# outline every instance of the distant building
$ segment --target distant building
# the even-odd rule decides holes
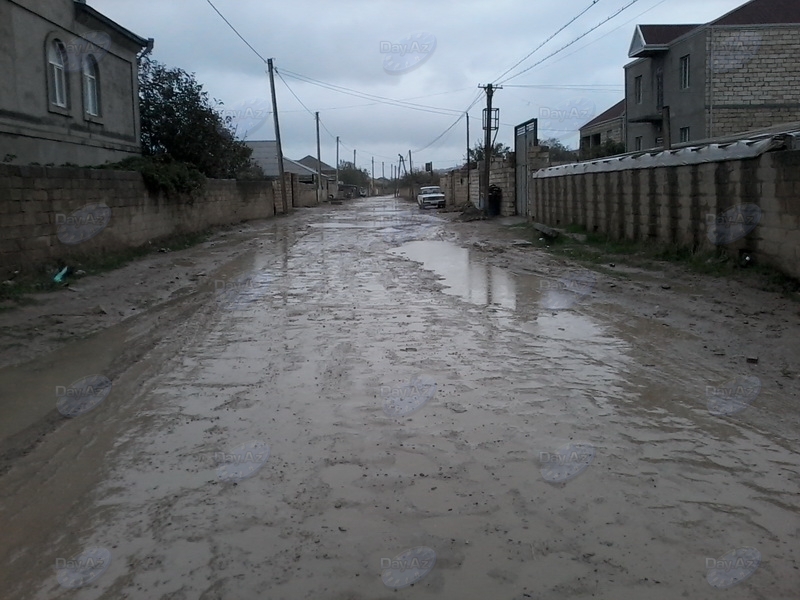
[[[610,141],[625,145],[625,99],[619,102],[584,125],[580,129],[580,158],[585,159],[591,157],[594,150]]]
[[[277,146],[277,141],[245,141],[245,144],[253,150],[251,158],[255,163],[259,165],[267,177],[274,178],[279,178]],[[292,173],[298,175],[298,179],[303,182],[314,182],[317,174],[315,170],[299,162],[283,157],[284,173]]]
[[[626,96],[626,145],[629,152],[692,142],[800,120],[800,0],[752,0],[716,20],[704,25],[638,25],[628,53],[635,61],[625,66]]]
[[[143,48],[152,49],[152,41],[137,36],[79,0],[1,0],[0,5],[0,123],[0,160],[17,164],[64,164],[93,165],[116,161],[141,153],[138,84],[138,56]]]
[[[323,162],[318,163],[316,158],[309,155],[307,156],[297,161],[299,163],[314,170],[320,172],[324,175],[335,175],[337,169]]]

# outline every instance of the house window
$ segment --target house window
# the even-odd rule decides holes
[[[643,136],[639,136],[635,138],[635,149],[636,151],[640,151],[642,150],[643,140]]]
[[[48,73],[50,88],[50,103],[56,106],[63,108],[67,108],[67,92],[65,68],[66,60],[66,51],[63,44],[59,40],[55,40],[48,46]]]
[[[680,73],[681,89],[688,89],[690,86],[690,54],[680,58]]]
[[[690,140],[690,127],[684,127],[680,129],[680,140],[682,143],[689,142]]]
[[[99,75],[97,62],[93,56],[89,55],[83,59],[83,77],[84,95],[85,111],[87,114],[95,117],[100,115],[99,88]]]
[[[634,81],[634,86],[635,104],[642,104],[643,100],[643,89],[642,76],[637,76]]]

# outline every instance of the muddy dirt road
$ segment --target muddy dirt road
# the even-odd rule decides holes
[[[188,251],[155,255],[42,300],[42,304],[0,316],[4,332],[1,378],[0,596],[17,599],[378,599],[382,598],[692,600],[796,599],[800,587],[799,322],[796,302],[667,267],[665,272],[590,272],[516,243],[521,231],[496,222],[460,223],[395,198],[370,198],[245,226]]]

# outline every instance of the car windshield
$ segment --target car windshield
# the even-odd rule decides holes
[[[432,186],[434,187],[425,187],[421,188],[421,193],[424,194],[436,194],[441,193],[441,189],[437,186]]]

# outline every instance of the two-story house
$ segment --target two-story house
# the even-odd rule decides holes
[[[637,59],[625,66],[626,106],[626,145],[629,152],[657,148],[733,134],[800,120],[800,0],[753,0],[706,25],[637,25],[628,56]]]
[[[132,33],[86,4],[84,0],[0,0],[0,162],[21,163],[93,165],[116,161],[141,153],[138,87],[138,60],[140,52],[151,50],[153,43]]]

